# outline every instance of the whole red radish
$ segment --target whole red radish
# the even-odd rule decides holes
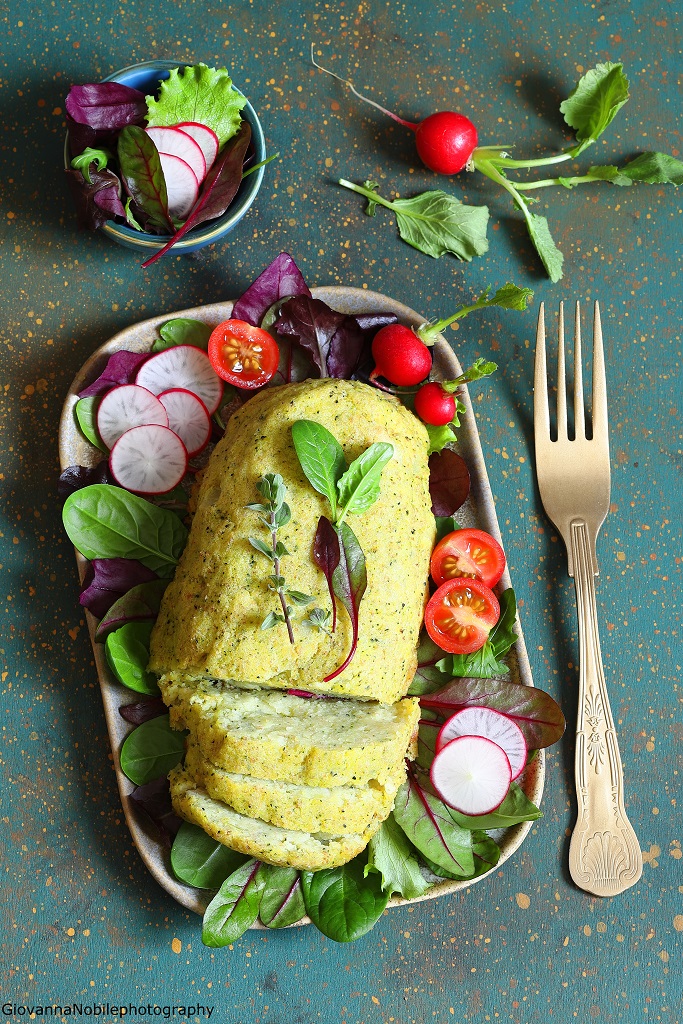
[[[428,347],[422,342],[412,330],[400,324],[391,324],[379,329],[372,342],[372,354],[376,365],[370,376],[371,381],[380,375],[393,384],[400,386],[408,386],[420,383],[429,374],[432,364],[432,357]]]
[[[429,382],[421,387],[415,396],[414,404],[416,413],[423,422],[435,426],[442,426],[448,424],[454,419],[456,408],[455,396],[446,392],[438,382]]]

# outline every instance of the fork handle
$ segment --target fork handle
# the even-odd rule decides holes
[[[571,560],[573,565],[579,627],[580,663],[575,768],[578,814],[570,844],[569,869],[574,882],[582,889],[598,896],[613,896],[635,884],[642,874],[642,856],[636,835],[625,813],[622,764],[606,686],[600,647],[592,554],[594,546],[586,521],[575,520],[570,525]]]

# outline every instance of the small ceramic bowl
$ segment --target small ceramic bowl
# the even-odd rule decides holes
[[[235,197],[227,210],[221,217],[206,222],[191,230],[169,250],[169,255],[181,255],[190,253],[222,239],[233,231],[255,200],[263,179],[264,167],[260,167],[244,179]],[[173,68],[188,66],[186,62],[163,60],[152,60],[122,69],[103,80],[121,83],[149,95],[155,92],[160,82],[168,77]],[[150,234],[136,230],[124,224],[109,219],[101,228],[105,235],[122,246],[135,250],[146,258],[164,246],[171,236]],[[261,125],[251,104],[247,101],[241,112],[242,117],[251,125],[254,162],[259,163],[266,158],[265,142]],[[65,144],[65,167],[70,167],[70,157],[67,138]]]

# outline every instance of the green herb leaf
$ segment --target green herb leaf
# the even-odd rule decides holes
[[[107,635],[105,645],[105,656],[108,664],[117,680],[123,685],[130,689],[143,694],[158,695],[159,691],[156,676],[146,670],[149,659],[149,643],[153,622],[129,622]]]
[[[317,422],[309,420],[298,420],[292,426],[292,438],[296,453],[304,473],[315,490],[327,497],[332,509],[333,518],[337,517],[337,485],[346,470],[346,463],[342,447],[338,441],[327,429]]]
[[[263,621],[260,627],[261,630],[266,630],[272,628],[278,624],[286,621],[284,615],[271,611]]]
[[[63,521],[66,532],[74,546],[88,559],[120,557],[139,560],[150,569],[164,576],[172,575],[187,538],[187,530],[175,513],[161,508],[121,488],[107,484],[95,484],[77,490],[67,498],[63,510]]]
[[[226,878],[248,859],[245,855],[234,851],[213,839],[199,826],[187,822],[183,822],[173,842],[170,856],[172,869],[178,879],[196,888],[209,889],[218,889]]]
[[[313,627],[318,629],[330,635],[329,623],[331,618],[331,612],[318,607],[312,609],[305,621]]]
[[[313,602],[314,598],[311,596],[295,590],[285,589],[285,595],[296,607],[303,607]]]
[[[114,602],[99,623],[94,637],[97,642],[103,642],[110,633],[118,629],[127,622],[145,620],[152,620],[157,617],[160,607],[161,599],[168,584],[168,578],[159,580],[150,580],[134,586]]]
[[[173,126],[184,121],[196,121],[212,129],[218,135],[220,146],[237,133],[241,123],[240,112],[247,100],[234,87],[227,69],[214,69],[200,63],[193,66],[171,70],[169,77],[161,83],[158,100],[151,96],[146,97],[148,110],[147,122],[149,126]]]
[[[185,733],[170,729],[169,715],[162,715],[149,720],[136,728],[128,735],[121,748],[120,755],[120,766],[125,775],[137,785],[142,785],[169,773],[183,758],[185,746]]]
[[[88,184],[92,184],[90,173],[90,165],[95,162],[97,171],[102,172],[107,166],[108,162],[112,157],[112,153],[107,149],[86,147],[83,152],[71,159],[71,167],[76,170],[80,170],[85,180]]]
[[[673,184],[677,186],[683,184],[683,162],[665,153],[647,152],[640,155],[620,169],[622,174],[632,181],[651,183],[662,183]]]
[[[169,215],[167,189],[158,151],[150,136],[140,126],[128,125],[120,132],[117,150],[120,169],[128,192],[135,202],[144,212],[152,224],[163,231],[173,234],[176,229]]]
[[[517,287],[514,283],[508,282],[496,291],[492,297],[488,286],[479,296],[474,303],[460,307],[452,316],[433,322],[424,323],[417,330],[418,337],[428,346],[434,345],[442,336],[442,332],[450,325],[477,310],[494,306],[524,312],[533,298],[533,289]]]
[[[424,879],[420,871],[419,863],[405,834],[391,814],[382,824],[380,829],[371,839],[368,848],[368,862],[365,869],[365,876],[371,871],[379,872],[382,880],[382,889],[390,895],[397,893],[408,900],[422,895],[430,888],[430,884]]]
[[[156,339],[152,347],[152,352],[157,352],[180,345],[191,345],[206,351],[208,347],[208,341],[212,331],[212,327],[200,321],[189,318],[176,318],[163,324],[159,329],[160,338]]]
[[[418,784],[412,772],[398,791],[393,813],[396,820],[414,846],[433,862],[463,877],[470,877],[474,869],[471,838],[467,830],[456,824],[445,804]]]
[[[507,828],[524,821],[536,820],[543,816],[542,813],[517,784],[513,782],[503,803],[495,810],[488,814],[473,816],[464,815],[452,808],[449,808],[450,815],[455,823],[463,829],[468,830]]]
[[[547,219],[540,215],[533,214],[527,211],[527,226],[530,237],[552,282],[557,283],[562,277],[562,267],[564,259],[562,252],[558,249],[551,235]]]
[[[101,396],[94,396],[80,399],[76,404],[74,409],[76,420],[81,431],[87,440],[101,451],[107,454],[109,450],[100,437],[97,428],[97,410],[101,400]]]
[[[206,909],[203,917],[202,942],[207,946],[216,948],[225,946],[237,940],[257,919],[266,879],[266,871],[260,862],[252,858],[235,870],[222,884],[218,892]]]
[[[313,872],[305,871],[301,873],[301,885],[306,911],[317,928],[326,936],[337,942],[353,941],[370,931],[385,909],[389,898],[389,893],[382,890],[382,883],[379,874],[374,871],[365,877],[365,856],[362,854],[341,867]]]
[[[271,928],[282,928],[297,923],[306,913],[301,887],[299,871],[292,868],[263,865],[266,874],[259,915],[262,923]]]
[[[616,114],[629,98],[629,82],[623,72],[623,64],[607,62],[599,65],[584,74],[568,98],[561,103],[560,108],[568,125],[575,130],[579,145],[573,148],[572,155],[576,156],[596,140],[608,126]]]
[[[271,547],[263,541],[258,538],[249,537],[248,540],[251,546],[264,555],[271,561],[276,557],[275,553]]]
[[[364,512],[376,502],[380,494],[380,479],[382,471],[394,454],[394,448],[390,443],[378,442],[372,444],[359,456],[355,459],[337,482],[340,512],[336,520],[339,525],[347,514],[360,514]]]

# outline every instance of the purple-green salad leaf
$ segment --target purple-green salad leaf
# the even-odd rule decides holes
[[[310,297],[310,291],[298,267],[292,257],[286,252],[281,252],[256,279],[236,302],[231,313],[233,318],[242,320],[255,326],[260,326],[267,311],[277,302],[283,299],[301,295]]]
[[[470,488],[470,477],[467,465],[460,455],[448,448],[438,453],[434,453],[429,456],[429,487],[432,500],[432,511],[435,517],[446,517],[451,516],[466,502]]]
[[[238,938],[256,921],[266,880],[266,866],[254,859],[250,859],[225,879],[216,895],[206,909],[203,920],[202,941],[206,946],[217,948],[228,945]]]
[[[149,817],[158,830],[161,843],[169,850],[183,822],[175,813],[173,809],[168,779],[164,776],[134,788],[129,797],[135,806]]]
[[[474,865],[470,832],[455,823],[445,804],[419,784],[415,773],[410,768],[407,780],[398,791],[393,813],[395,819],[414,847],[431,861],[462,878],[471,877]]]
[[[95,638],[97,642],[103,642],[109,634],[128,622],[136,621],[153,620],[158,616],[162,596],[169,583],[169,579],[154,579],[140,584],[133,587],[119,598],[115,602],[104,615],[97,628]]]
[[[97,131],[115,132],[128,125],[142,123],[147,113],[147,102],[143,93],[131,87],[115,82],[72,86],[66,98],[65,105],[67,113],[75,122],[86,125]]]
[[[120,197],[121,184],[117,176],[109,169],[90,171],[90,182],[86,181],[80,170],[69,170],[65,172],[76,210],[79,226],[89,230],[96,230],[112,217],[125,215],[125,210]]]
[[[158,150],[150,136],[141,127],[130,125],[122,130],[118,138],[117,153],[121,175],[127,192],[144,212],[152,225],[162,233],[174,233],[175,227],[169,213],[167,188]]]
[[[136,559],[120,558],[99,559],[95,558],[87,563],[79,600],[81,605],[85,607],[99,619],[103,618],[114,604],[127,593],[141,585],[157,579],[157,574]]]
[[[133,725],[140,725],[152,719],[166,714],[168,710],[162,698],[160,697],[149,697],[149,698],[120,706],[118,710],[123,719]]]
[[[79,398],[103,395],[117,385],[134,383],[137,372],[142,364],[149,358],[150,353],[145,352],[141,353],[124,350],[119,350],[111,355],[100,375],[89,385],[79,392]]]
[[[350,651],[342,664],[323,680],[328,682],[335,678],[348,666],[354,655],[357,647],[359,631],[359,606],[367,586],[367,576],[365,556],[355,535],[347,523],[343,522],[333,527],[339,538],[340,560],[332,574],[332,583],[334,593],[344,606],[349,616],[352,626],[352,641]]]
[[[78,490],[94,484],[114,484],[115,480],[110,472],[108,460],[104,459],[94,467],[76,466],[67,467],[60,475],[57,485],[57,495],[60,501],[64,502],[72,494]]]
[[[368,346],[367,337],[355,318],[332,309],[322,300],[301,295],[291,299],[282,306],[275,328],[277,333],[292,340],[306,351],[322,377],[351,378],[362,362]]]
[[[339,537],[331,521],[322,515],[319,519],[314,541],[313,552],[313,558],[316,565],[324,574],[327,582],[332,608],[332,619],[331,632],[335,633],[337,613],[333,580],[333,574],[339,564],[341,554]]]

